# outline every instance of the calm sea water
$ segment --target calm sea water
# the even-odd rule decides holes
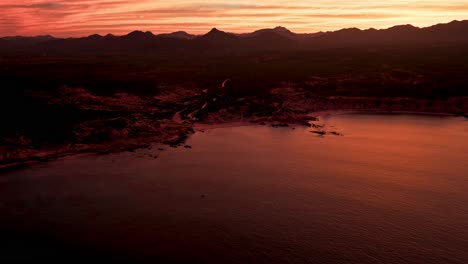
[[[321,119],[328,129],[340,132],[345,136],[320,136],[310,133],[310,128],[278,128],[248,126],[214,129],[195,134],[188,142],[193,149],[140,150],[136,152],[99,156],[69,157],[32,168],[0,175],[0,230],[2,237],[0,261],[43,259],[65,263],[70,261],[97,260],[162,263],[180,262],[199,263],[468,263],[468,121],[462,118],[406,115],[340,115]]]

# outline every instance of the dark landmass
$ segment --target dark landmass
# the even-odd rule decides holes
[[[233,34],[214,29],[202,36],[194,36],[185,32],[157,35],[147,32],[135,31],[125,36],[97,35],[81,38],[60,39],[49,36],[0,38],[0,112],[2,123],[0,127],[0,166],[46,161],[51,158],[72,153],[89,152],[107,153],[115,151],[129,150],[158,142],[173,146],[182,146],[185,139],[193,131],[196,123],[250,122],[279,126],[294,124],[308,125],[307,121],[314,119],[314,113],[326,111],[368,111],[387,112],[404,111],[454,114],[468,116],[468,21],[454,21],[425,28],[418,28],[408,25],[381,30],[344,29],[339,31],[310,34],[296,34],[284,28],[265,29],[246,34]],[[321,133],[334,133],[317,130]]]

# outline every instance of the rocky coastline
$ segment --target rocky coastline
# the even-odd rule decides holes
[[[39,142],[29,135],[19,133],[13,136],[2,138],[0,146],[0,171],[19,168],[69,155],[88,153],[101,154],[134,150],[140,148],[150,148],[155,142],[173,147],[183,147],[186,139],[197,130],[203,133],[202,125],[211,126],[234,123],[244,123],[277,127],[310,126],[313,134],[324,135],[340,135],[336,132],[322,130],[319,124],[309,122],[317,120],[319,116],[328,113],[366,112],[379,113],[419,113],[457,115],[468,116],[468,97],[449,98],[445,100],[414,98],[381,98],[373,97],[317,96],[312,93],[299,88],[288,87],[272,89],[267,96],[230,97],[221,87],[213,91],[179,87],[172,87],[154,96],[144,97],[123,93],[106,96],[95,95],[84,89],[63,87],[58,95],[38,93],[30,95],[47,106],[52,105],[59,108],[72,108],[85,118],[77,120],[70,129],[68,138],[61,143]]]

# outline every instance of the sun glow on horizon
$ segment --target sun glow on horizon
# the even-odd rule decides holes
[[[351,1],[336,0],[298,1],[268,0],[246,1],[225,1],[201,0],[197,1],[185,0],[163,1],[140,0],[128,1],[104,0],[66,0],[22,1],[0,0],[0,9],[3,13],[0,17],[0,36],[13,35],[39,35],[48,34],[61,37],[84,36],[96,33],[101,34],[110,33],[120,35],[136,30],[151,31],[155,34],[183,30],[195,34],[203,34],[213,27],[230,32],[247,32],[262,28],[269,28],[281,25],[299,33],[335,30],[348,27],[369,28],[387,28],[395,25],[410,24],[419,27],[468,18],[468,4],[466,0],[429,1],[411,0],[391,0],[383,2],[369,0]]]

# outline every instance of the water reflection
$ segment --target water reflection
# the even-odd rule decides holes
[[[307,128],[276,128],[253,126],[222,128],[196,134],[189,142],[193,149],[146,150],[98,157],[70,157],[39,167],[3,175],[0,190],[1,223],[12,241],[21,230],[21,249],[35,257],[34,238],[50,241],[41,253],[56,256],[54,249],[65,247],[80,256],[116,256],[120,259],[204,262],[325,263],[468,263],[468,193],[468,167],[466,150],[468,146],[468,123],[462,119],[449,117],[394,115],[343,115],[324,117],[322,121],[326,128],[342,132],[344,136],[316,136]],[[158,152],[159,159],[148,158],[147,152]],[[4,256],[12,256],[11,250],[2,252]]]

